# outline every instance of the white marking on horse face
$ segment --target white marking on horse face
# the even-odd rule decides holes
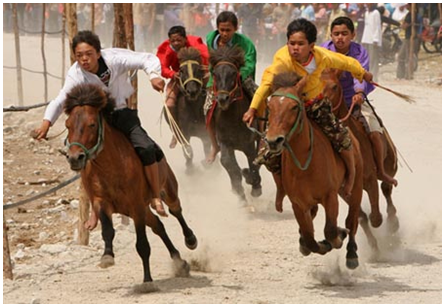
[[[279,100],[280,102],[280,106],[283,102],[285,97],[283,96],[282,97],[281,96]]]

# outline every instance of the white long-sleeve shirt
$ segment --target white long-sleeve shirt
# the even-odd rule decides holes
[[[363,34],[362,39],[362,43],[368,44],[372,44],[376,43],[380,48],[382,45],[382,34],[381,19],[379,11],[376,9],[371,12],[367,11],[365,14],[364,22],[365,22]]]
[[[52,126],[58,118],[63,112],[66,95],[74,86],[85,83],[96,84],[100,86],[105,90],[109,92],[116,101],[116,109],[120,109],[126,107],[126,99],[133,94],[134,90],[130,82],[128,74],[129,70],[144,70],[147,75],[149,75],[150,80],[161,76],[161,66],[160,61],[155,54],[135,52],[127,49],[113,48],[101,50],[101,55],[109,69],[111,73],[108,87],[101,81],[97,75],[82,69],[78,62],[75,62],[68,71],[64,85],[56,98],[50,102],[45,112],[44,119],[50,121]]]

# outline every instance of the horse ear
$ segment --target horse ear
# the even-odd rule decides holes
[[[302,94],[303,90],[304,87],[306,86],[308,78],[308,75],[307,75],[303,77],[299,79],[299,80],[295,85],[296,90],[299,97]]]

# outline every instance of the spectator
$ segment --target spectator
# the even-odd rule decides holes
[[[330,27],[332,24],[332,23],[336,18],[341,17],[347,16],[346,12],[342,9],[339,3],[332,3],[332,8],[331,12],[329,16],[328,27],[325,38],[327,40],[329,40],[331,36]]]
[[[295,20],[301,17],[302,13],[301,8],[301,4],[293,3],[292,2],[291,13],[290,21],[291,21]]]
[[[372,3],[368,3],[367,6],[368,10],[365,14],[365,22],[363,34],[362,41],[363,46],[367,49],[370,59],[370,71],[374,77],[374,81],[378,82],[379,62],[379,50],[382,45],[382,29],[380,12],[377,9],[377,5]]]
[[[412,21],[409,5],[405,5],[408,11],[402,24],[402,28],[405,29],[405,38],[398,57],[397,75],[396,75],[398,79],[412,79],[414,76],[408,74],[409,62],[409,54],[410,44],[412,33]],[[418,53],[420,49],[420,38],[422,30],[422,17],[416,8],[416,21],[414,24],[414,31],[415,29],[414,38],[414,48],[413,53],[414,61],[416,61]]]
[[[156,7],[154,3],[133,3],[133,10],[135,33],[135,37],[137,49],[138,50],[146,52],[147,51],[151,52],[155,48],[153,37],[154,24],[156,15]]]
[[[310,3],[303,9],[301,17],[308,20],[312,22],[315,22],[315,12],[314,7],[312,3]]]
[[[277,30],[277,46],[281,46],[285,44],[287,40],[286,36],[287,26],[289,22],[290,16],[290,9],[288,5],[284,3],[280,3],[279,6],[275,7],[272,14]]]

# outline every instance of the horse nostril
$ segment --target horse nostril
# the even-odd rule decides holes
[[[275,141],[277,145],[280,145],[284,143],[285,138],[282,136],[278,137],[277,137],[276,141]]]

